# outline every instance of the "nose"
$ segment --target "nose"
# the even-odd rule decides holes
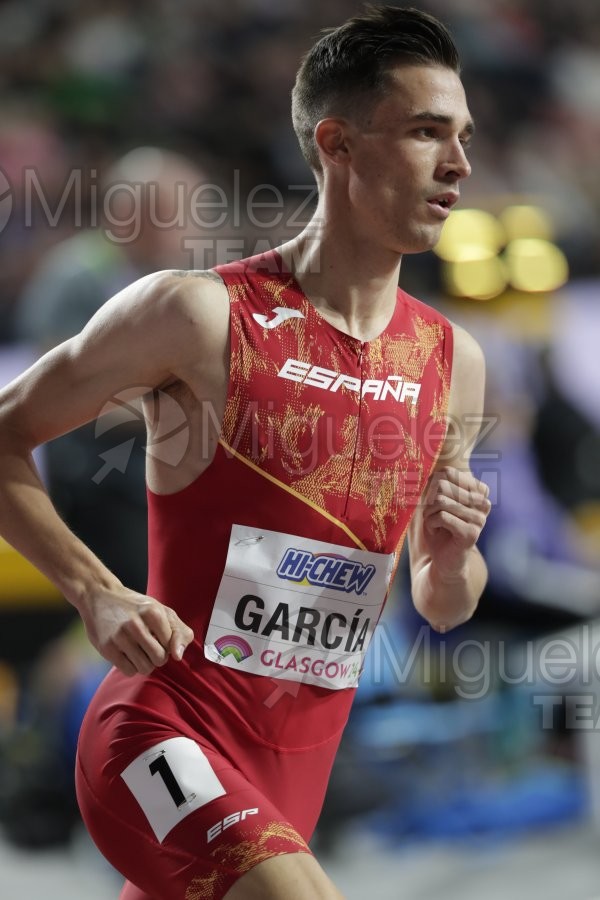
[[[441,164],[443,173],[446,179],[452,177],[457,180],[461,180],[468,177],[471,173],[472,169],[467,157],[465,148],[459,140],[452,142],[449,146],[447,159]]]

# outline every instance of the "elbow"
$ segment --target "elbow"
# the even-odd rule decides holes
[[[434,631],[440,634],[444,634],[467,622],[473,617],[478,605],[478,601],[462,604],[458,607],[450,608],[446,606],[440,606],[434,602],[430,603],[419,603],[414,599],[414,604],[417,611]]]
[[[475,607],[471,610],[467,611],[463,614],[451,619],[444,620],[440,617],[427,620],[433,630],[440,634],[444,634],[454,629],[470,620],[475,612]]]
[[[27,456],[32,452],[35,446],[12,421],[12,417],[7,414],[0,403],[0,454]]]

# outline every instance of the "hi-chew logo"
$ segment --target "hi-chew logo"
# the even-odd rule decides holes
[[[282,579],[322,587],[326,587],[349,593],[363,594],[376,571],[375,565],[369,564],[365,565],[338,554],[314,554],[309,551],[288,547],[277,569],[277,575]]]
[[[244,639],[236,635],[226,635],[217,639],[214,644],[221,658],[232,655],[238,663],[243,661],[252,655],[252,650],[250,644]]]

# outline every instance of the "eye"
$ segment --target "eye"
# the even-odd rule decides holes
[[[415,133],[419,136],[423,137],[427,139],[434,139],[438,136],[435,128],[430,126],[423,126],[416,129]]]

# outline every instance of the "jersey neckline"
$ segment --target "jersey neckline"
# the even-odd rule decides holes
[[[396,292],[396,302],[389,320],[383,329],[370,340],[364,341],[352,335],[330,322],[317,308],[304,291],[294,273],[290,271],[283,257],[278,248],[274,248],[268,252],[278,260],[277,274],[282,278],[289,278],[293,287],[300,297],[310,308],[319,321],[349,342],[360,351],[365,351],[370,345],[379,340],[388,332],[397,315],[398,305],[402,293],[398,285]],[[263,257],[269,254],[265,253]]]

